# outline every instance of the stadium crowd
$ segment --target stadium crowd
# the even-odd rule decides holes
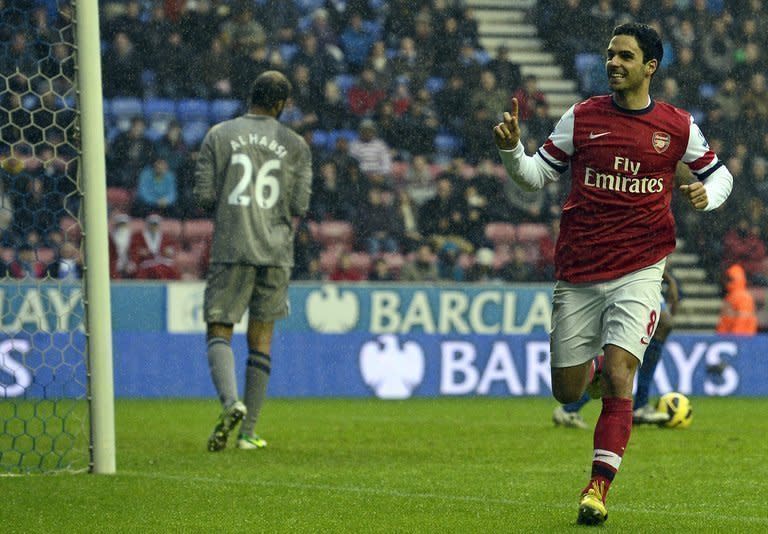
[[[505,197],[491,129],[514,95],[519,101],[529,152],[541,144],[554,126],[546,98],[533,76],[522,77],[507,48],[483,50],[473,9],[458,0],[263,0],[241,1],[212,0],[100,1],[113,276],[124,278],[199,278],[205,272],[209,215],[196,207],[191,192],[198,146],[209,125],[242,112],[249,81],[266,68],[284,71],[294,83],[294,96],[280,119],[303,135],[313,150],[315,177],[309,217],[297,227],[295,279],[363,280],[550,281],[557,222],[567,180],[551,184],[543,192]],[[752,284],[768,284],[766,264],[768,169],[767,5],[761,0],[724,2],[709,0],[540,0],[528,15],[568,76],[578,81],[583,97],[607,91],[601,49],[613,25],[630,20],[648,21],[662,33],[667,49],[652,91],[656,98],[688,108],[738,181],[733,200],[710,222],[675,204],[681,239],[700,254],[714,281],[730,263],[742,263]],[[77,247],[68,247],[77,210],[75,154],[63,148],[62,141],[74,133],[71,13],[65,2],[58,13],[55,1],[9,0],[2,12],[2,96],[3,174],[0,193],[1,269],[15,277],[80,273]],[[79,267],[58,269],[63,259]]]

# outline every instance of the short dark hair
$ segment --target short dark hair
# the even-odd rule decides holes
[[[252,84],[250,94],[250,104],[264,109],[271,109],[280,101],[286,100],[290,95],[292,90],[292,86],[289,80],[283,74],[278,71],[270,70],[260,74]]]
[[[643,62],[645,63],[655,58],[660,65],[663,57],[663,46],[662,41],[657,31],[649,25],[641,23],[625,23],[615,27],[611,36],[624,35],[628,35],[636,38],[639,47],[643,53]]]

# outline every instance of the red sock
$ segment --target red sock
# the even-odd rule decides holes
[[[632,426],[632,399],[610,397],[602,399],[603,407],[595,428],[594,437],[594,453],[592,467],[591,480],[583,492],[584,494],[591,488],[595,489],[604,502],[609,488],[620,465],[624,452],[629,440]]]

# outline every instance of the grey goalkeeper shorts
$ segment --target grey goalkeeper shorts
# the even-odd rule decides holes
[[[290,267],[241,265],[242,264],[211,264],[206,277],[206,287],[204,295],[204,318],[207,323],[238,324],[247,308],[250,318],[265,322],[275,321],[287,317],[290,312],[288,297],[288,287],[291,271]]]

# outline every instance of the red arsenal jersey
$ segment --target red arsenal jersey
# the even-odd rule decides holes
[[[571,169],[571,191],[563,207],[560,231],[555,254],[556,278],[574,283],[594,282],[614,279],[653,264],[673,251],[676,243],[674,222],[670,207],[677,161],[683,160],[701,180],[721,165],[690,115],[686,112],[666,103],[652,101],[646,109],[634,111],[618,107],[609,95],[591,98],[574,106],[564,114],[549,138],[539,150],[539,155],[551,166],[561,172]]]

